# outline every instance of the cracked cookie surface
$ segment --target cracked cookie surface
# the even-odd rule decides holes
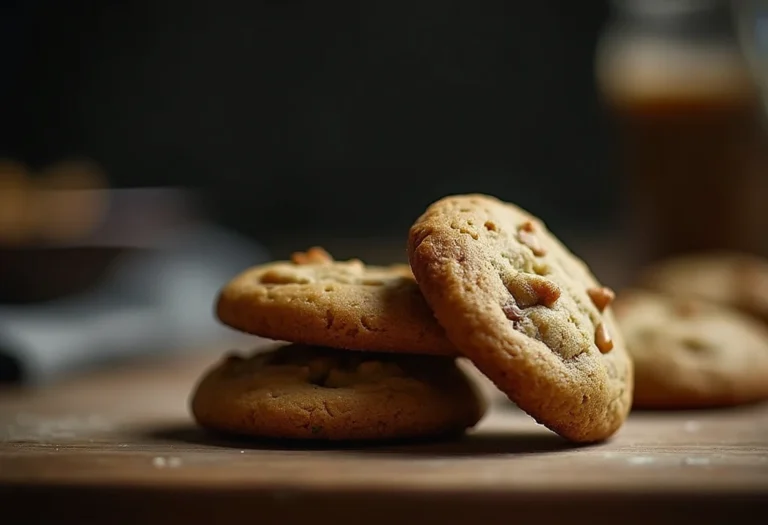
[[[191,400],[192,413],[201,426],[225,432],[271,438],[331,440],[378,440],[437,436],[462,432],[478,423],[486,409],[485,400],[474,385],[451,357],[349,351],[295,344],[275,344],[272,348],[256,352],[250,358],[230,355],[206,372],[196,387]]]
[[[635,289],[622,292],[615,302],[616,316],[634,361],[635,375],[634,406],[639,408],[660,409],[678,409],[701,408],[736,405],[768,398],[768,329],[757,320],[730,308],[699,300],[667,296],[659,293]]]
[[[461,195],[444,198],[431,205],[411,228],[408,243],[409,260],[422,292],[452,342],[515,403],[542,424],[569,440],[580,442],[600,441],[609,437],[621,427],[631,407],[632,391],[632,364],[616,326],[611,307],[613,292],[599,283],[585,264],[552,235],[541,221],[520,208],[486,195]]]
[[[223,287],[216,301],[216,315],[223,323],[241,331],[272,339],[345,349],[443,355],[458,355],[457,351],[437,322],[423,297],[408,265],[370,266],[358,260],[336,261],[321,248],[295,253],[290,261],[280,261],[257,266],[242,272]]]

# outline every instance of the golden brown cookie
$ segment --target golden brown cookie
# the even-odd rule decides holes
[[[638,287],[646,288],[678,297],[697,298],[737,308],[768,323],[768,261],[759,257],[743,253],[727,252],[712,252],[709,253],[679,256],[655,263],[644,270],[638,282]]]
[[[601,286],[587,267],[552,235],[541,221],[515,206],[484,195],[449,196],[432,204],[411,228],[408,247],[411,266],[423,293],[452,343],[521,408],[542,424],[569,440],[580,442],[605,440],[621,427],[630,410],[632,393],[632,365],[610,309],[613,292]]]
[[[275,347],[247,358],[230,356],[207,372],[196,388],[191,400],[192,413],[201,426],[220,431],[271,438],[330,440],[378,440],[437,436],[461,432],[475,425],[485,412],[485,402],[467,376],[458,369],[454,358],[449,357],[349,351],[290,344]]]
[[[455,348],[448,340],[422,296],[409,267],[403,264],[384,267],[364,265],[360,260],[335,261],[322,249],[314,248],[305,253],[295,253],[291,262],[275,262],[248,269],[224,286],[217,299],[216,312],[222,322],[238,330],[271,339],[346,349],[444,355],[457,355]]]
[[[629,290],[621,293],[615,304],[616,317],[624,335],[635,366],[634,406],[638,408],[678,409],[735,405],[768,398],[768,329],[756,319],[729,308],[712,303],[689,299],[675,298],[649,291]]]

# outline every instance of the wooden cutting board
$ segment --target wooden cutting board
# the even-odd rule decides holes
[[[358,447],[291,446],[210,436],[196,428],[188,415],[187,398],[199,374],[219,356],[219,351],[168,361],[148,363],[95,374],[43,389],[0,392],[0,523],[43,522],[66,523],[218,523],[226,520],[259,523],[391,524],[395,522],[445,523],[721,523],[729,519],[768,523],[768,405],[725,410],[665,413],[634,413],[618,435],[608,443],[587,447],[573,447],[533,421],[486,384],[494,406],[476,430],[463,439],[442,442]]]

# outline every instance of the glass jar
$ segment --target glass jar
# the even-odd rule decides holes
[[[768,0],[733,0],[731,4],[738,35],[744,54],[759,87],[762,92],[762,96],[767,114],[768,114]]]
[[[615,0],[612,4],[612,16],[599,41],[596,52],[596,81],[619,142],[620,166],[626,198],[624,205],[636,263],[640,265],[660,258],[697,251],[732,250],[763,254],[768,253],[768,143],[760,92],[745,61],[733,26],[729,2],[713,0]]]

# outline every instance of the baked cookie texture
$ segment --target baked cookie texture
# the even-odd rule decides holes
[[[664,293],[675,297],[696,298],[732,307],[759,318],[768,324],[768,261],[753,255],[735,252],[711,252],[674,257],[652,264],[643,271],[636,286]]]
[[[246,270],[224,286],[216,301],[216,315],[224,324],[241,331],[270,339],[356,350],[443,355],[459,355],[437,322],[423,297],[408,265],[368,266],[358,260],[336,261],[320,247],[294,254],[292,260],[269,263]]]
[[[730,308],[699,300],[672,297],[649,291],[634,289],[621,292],[615,303],[615,312],[635,365],[634,406],[638,408],[659,409],[678,409],[728,406],[768,399],[768,329],[758,320]]]
[[[215,430],[256,437],[325,440],[379,440],[430,437],[460,433],[473,426],[480,420],[486,409],[486,403],[467,376],[458,368],[454,358],[446,357],[349,351],[295,344],[276,344],[272,349],[258,352],[247,358],[231,355],[205,373],[193,393],[191,400],[192,413],[201,426]]]
[[[610,307],[614,293],[599,283],[585,264],[554,237],[540,220],[518,207],[484,195],[463,195],[443,198],[431,205],[410,229],[408,244],[409,261],[421,290],[449,338],[464,355],[515,403],[542,424],[564,437],[575,442],[593,442],[607,439],[619,429],[627,417],[632,403],[633,375],[632,363]]]

